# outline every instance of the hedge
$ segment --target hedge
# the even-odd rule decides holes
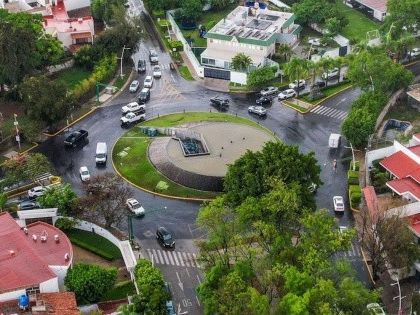
[[[350,166],[350,170],[354,170],[353,169],[353,165],[355,165],[355,169],[354,169],[355,171],[359,171],[360,169],[360,165],[359,161],[351,161]]]
[[[349,170],[347,174],[348,182],[349,185],[358,185],[359,183],[359,173],[360,172],[356,171]]]
[[[173,40],[169,41],[169,43],[170,47],[172,52],[175,47],[176,49],[176,51],[183,51],[183,43],[181,41],[177,40]]]
[[[361,197],[361,193],[355,192],[352,194],[351,193],[350,200],[353,208],[354,206],[358,207],[359,203],[360,205]]]
[[[349,192],[351,196],[354,193],[360,193],[361,195],[361,189],[359,185],[349,185]]]
[[[167,31],[169,27],[170,30],[171,26],[170,23],[165,19],[161,19],[158,23],[159,27],[164,31]]]
[[[152,14],[156,19],[159,18],[165,18],[165,14],[164,10],[154,10],[153,9]]]

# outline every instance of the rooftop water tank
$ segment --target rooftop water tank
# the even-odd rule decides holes
[[[21,310],[25,310],[28,309],[29,305],[29,297],[26,295],[22,295],[20,297],[19,296],[18,305]]]

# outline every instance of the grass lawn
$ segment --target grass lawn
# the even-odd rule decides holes
[[[345,82],[347,83],[340,83],[340,84],[322,89],[322,93],[324,94],[324,97],[321,98],[316,100],[310,100],[308,95],[303,96],[300,98],[309,103],[317,105],[318,104],[322,102],[328,97],[338,92],[345,90],[351,86],[352,84],[349,82]]]
[[[360,12],[347,6],[338,0],[337,5],[340,11],[344,13],[345,17],[348,19],[348,23],[344,29],[340,33],[344,36],[351,40],[352,39],[358,42],[366,39],[366,34],[368,31],[377,30],[381,25],[373,21]]]
[[[77,229],[72,229],[74,230],[64,232],[69,238],[71,242],[78,246],[87,250],[99,256],[111,261],[122,257],[119,249],[112,243],[106,239],[94,233]]]
[[[184,66],[180,66],[179,69],[180,74],[184,79],[188,81],[192,81],[194,80],[193,76],[192,76],[190,71],[187,66],[183,65]]]
[[[304,107],[298,105],[291,102],[286,101],[282,101],[283,104],[296,110],[301,113],[306,113],[311,109],[308,109]]]
[[[122,299],[127,298],[127,296],[131,296],[136,294],[136,292],[134,284],[129,280],[128,281],[124,281],[122,282],[116,283],[114,287],[108,291],[101,301],[110,301]]]
[[[126,179],[135,184],[148,190],[155,191],[157,184],[161,181],[168,183],[168,189],[162,193],[173,196],[209,199],[216,197],[219,193],[201,191],[183,186],[171,181],[157,171],[148,158],[148,147],[151,141],[148,137],[141,133],[138,127],[135,127],[118,140],[114,147],[112,154],[115,167]],[[181,113],[163,116],[140,124],[142,126],[167,127],[172,127],[191,122],[202,121],[223,121],[241,123],[266,130],[257,124],[249,120],[231,115],[216,113],[190,112],[185,114]],[[128,151],[129,154],[124,157],[117,155],[127,147],[131,147]]]
[[[114,86],[118,88],[119,89],[121,89],[126,82],[129,77],[130,77],[129,73],[128,73],[124,75],[122,79],[121,76],[118,76],[117,80],[114,82]]]
[[[64,82],[69,90],[73,89],[77,84],[83,80],[88,78],[91,74],[92,73],[81,68],[75,67],[73,67],[68,69],[61,71],[55,75],[56,80],[58,80]]]

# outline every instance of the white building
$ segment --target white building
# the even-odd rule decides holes
[[[354,8],[358,7],[366,10],[368,14],[372,15],[376,20],[382,21],[385,19],[387,12],[387,0],[347,0],[346,2],[350,4]]]
[[[276,43],[282,43],[292,45],[297,41],[302,28],[298,25],[294,23],[295,17],[293,13],[273,11],[266,9],[258,9],[258,2],[256,7],[252,8],[244,6],[239,6],[235,9],[206,33],[207,43],[207,48],[201,55],[201,63],[204,68],[204,77],[228,80],[238,83],[246,84],[246,73],[237,72],[231,69],[231,59],[239,53],[243,53],[252,59],[252,64],[249,70],[269,65],[278,65],[269,58],[274,55]]]

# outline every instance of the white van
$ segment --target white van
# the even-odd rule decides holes
[[[341,136],[340,134],[331,133],[329,139],[329,148],[338,148],[340,146]]]
[[[99,142],[97,143],[95,159],[97,165],[100,164],[106,164],[107,158],[107,144],[104,142]]]

